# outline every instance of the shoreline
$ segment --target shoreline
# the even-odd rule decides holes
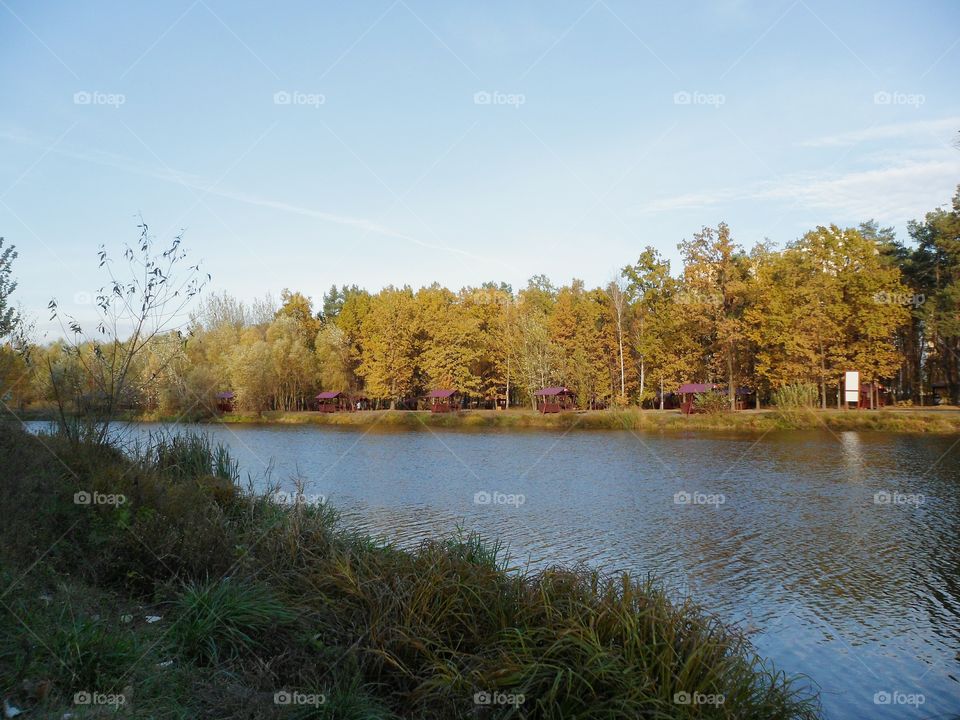
[[[960,410],[910,411],[906,410],[856,411],[814,411],[783,413],[771,410],[752,410],[712,415],[684,415],[677,411],[638,410],[573,412],[544,415],[530,411],[494,411],[470,410],[451,413],[436,414],[422,411],[367,411],[348,413],[291,412],[270,413],[263,416],[228,414],[211,421],[226,424],[310,425],[335,427],[427,429],[436,428],[487,430],[613,430],[673,432],[696,431],[724,432],[728,431],[766,432],[778,430],[808,430],[826,428],[833,431],[851,430],[945,434],[960,434]]]
[[[732,413],[683,415],[677,410],[605,410],[572,412],[544,415],[528,409],[503,411],[471,410],[437,414],[426,411],[383,410],[331,413],[311,411],[271,411],[260,414],[235,412],[212,418],[187,418],[155,414],[125,415],[122,419],[146,422],[197,422],[201,424],[246,425],[309,425],[338,428],[419,430],[437,428],[476,430],[530,430],[534,431],[615,430],[669,432],[699,431],[716,432],[759,432],[826,429],[833,431],[862,431],[930,434],[960,434],[960,407],[933,408],[886,408],[879,410],[826,410],[780,411],[773,409],[745,410]],[[54,420],[56,415],[45,408],[18,413],[20,420]]]
[[[529,410],[508,411],[470,410],[447,413],[431,413],[427,411],[367,411],[338,413],[300,412],[270,412],[262,415],[231,413],[205,422],[227,424],[295,425],[396,429],[425,429],[440,428],[478,430],[610,431],[615,430],[669,432],[699,431],[720,432],[729,431],[766,432],[778,430],[809,430],[825,428],[834,431],[850,430],[942,434],[960,434],[960,409],[919,410],[905,409],[887,409],[876,411],[817,410],[785,413],[774,410],[746,410],[733,413],[684,415],[678,410],[665,411],[629,409],[573,412],[545,415]]]

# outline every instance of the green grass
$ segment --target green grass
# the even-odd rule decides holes
[[[179,440],[131,460],[111,450],[78,447],[54,437],[34,438],[9,425],[0,427],[0,461],[9,479],[0,486],[0,568],[0,628],[0,693],[40,717],[79,711],[71,701],[77,690],[128,691],[135,700],[122,710],[128,718],[424,718],[685,718],[804,719],[818,717],[818,700],[805,681],[787,678],[761,659],[737,629],[724,625],[691,601],[673,602],[669,590],[652,580],[606,575],[596,569],[559,567],[532,574],[511,569],[502,545],[463,531],[405,551],[350,531],[327,505],[280,507],[266,494],[250,496],[235,487],[227,494],[203,481],[231,461],[201,441]],[[122,508],[74,504],[70,501],[76,489],[87,485],[127,497]],[[673,702],[680,691],[725,695],[723,706],[690,706]],[[502,694],[524,702],[517,705],[475,705],[476,693]],[[285,705],[273,701],[280,692],[324,698],[324,703]]]

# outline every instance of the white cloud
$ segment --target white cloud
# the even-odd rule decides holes
[[[960,159],[916,163],[849,173],[829,178],[808,178],[786,183],[757,193],[753,197],[792,200],[802,207],[831,209],[853,218],[875,218],[883,222],[900,223],[919,218],[934,207],[949,200],[960,181]]]
[[[954,158],[945,151],[936,159],[831,175],[792,175],[775,182],[758,183],[740,188],[724,188],[657,199],[638,208],[640,213],[651,214],[716,206],[736,202],[761,200],[776,203],[787,202],[801,209],[826,209],[839,216],[836,221],[875,219],[884,222],[898,224],[921,217],[935,206],[949,202],[960,180],[960,152]]]
[[[872,126],[868,128],[801,141],[800,145],[804,147],[831,147],[855,145],[864,142],[879,140],[919,138],[928,140],[932,137],[941,138],[945,145],[960,131],[960,117],[950,117],[936,120],[928,120]]]

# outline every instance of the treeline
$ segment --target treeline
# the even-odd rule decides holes
[[[929,403],[932,385],[943,386],[954,404],[960,402],[960,188],[950,208],[935,210],[909,225],[909,243],[871,221],[856,228],[818,227],[780,250],[763,241],[748,250],[736,242],[728,226],[706,227],[678,245],[683,264],[676,274],[659,252],[649,246],[606,287],[587,288],[580,279],[557,288],[545,276],[536,276],[521,290],[494,283],[452,291],[437,284],[419,289],[388,287],[374,294],[354,286],[331,287],[317,308],[303,292],[284,291],[279,301],[263,300],[249,305],[223,293],[204,296],[193,314],[189,331],[158,334],[137,357],[122,405],[176,414],[215,409],[219,392],[233,391],[238,408],[251,411],[305,409],[319,390],[360,391],[383,407],[410,407],[429,389],[456,388],[479,405],[531,406],[535,389],[559,384],[572,388],[581,407],[638,404],[657,407],[661,390],[670,392],[683,382],[717,382],[733,398],[735,387],[752,387],[760,400],[784,385],[815,383],[823,406],[835,404],[844,370],[859,370],[862,382],[881,382],[893,388],[897,400]],[[66,352],[68,341],[33,349],[29,379],[15,390],[24,399],[49,399],[69,386],[75,405],[90,402],[94,387],[85,384],[82,354]]]

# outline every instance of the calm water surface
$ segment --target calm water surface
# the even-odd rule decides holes
[[[206,432],[230,446],[245,472],[262,483],[267,472],[287,490],[296,474],[305,480],[305,493],[322,495],[343,511],[346,522],[404,545],[455,531],[458,524],[508,541],[515,564],[534,567],[583,561],[610,570],[653,573],[724,619],[741,624],[759,651],[789,674],[806,674],[820,686],[827,719],[960,717],[960,448],[957,438],[826,431],[743,434],[636,434],[628,432],[386,432],[297,427],[207,427]],[[923,705],[875,704],[876,693],[923,694]],[[686,493],[709,504],[683,503]]]

